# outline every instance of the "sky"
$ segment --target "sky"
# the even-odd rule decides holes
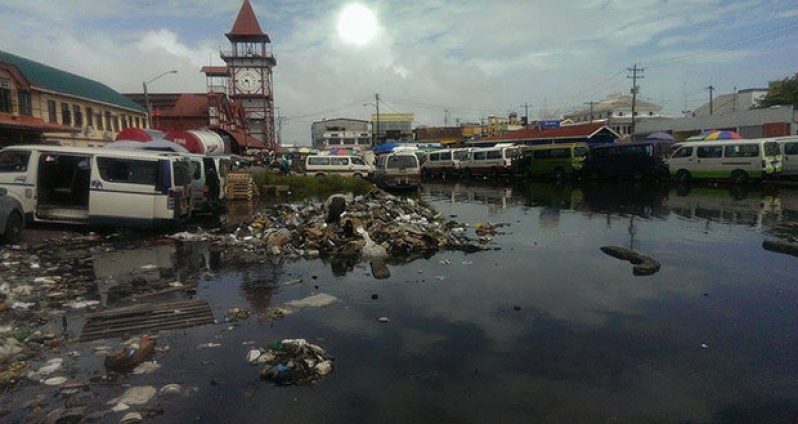
[[[270,35],[277,64],[274,70],[275,97],[281,120],[283,143],[309,144],[311,122],[325,118],[344,117],[368,119],[375,93],[382,95],[381,111],[415,112],[417,126],[478,122],[487,115],[524,114],[523,104],[529,104],[530,119],[554,117],[610,95],[629,92],[631,85],[627,69],[636,63],[645,68],[639,84],[641,97],[663,106],[665,114],[677,116],[708,101],[708,85],[715,86],[717,95],[740,89],[760,87],[798,72],[798,4],[793,0],[527,0],[497,2],[484,0],[363,0],[357,2],[373,11],[379,21],[375,37],[364,44],[347,43],[336,30],[341,11],[353,0],[251,0],[263,30]],[[4,0],[0,5],[0,49],[100,81],[121,92],[141,92],[141,82],[173,68],[179,73],[163,77],[149,86],[150,92],[204,92],[205,80],[199,69],[207,64],[222,65],[218,52],[230,46],[223,34],[229,31],[243,0]]]

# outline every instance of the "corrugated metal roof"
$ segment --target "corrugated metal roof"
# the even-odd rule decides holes
[[[25,77],[30,81],[33,86],[65,95],[75,96],[110,104],[144,113],[144,108],[111,88],[99,82],[37,62],[0,50],[0,62],[5,62],[16,66]]]
[[[604,123],[585,123],[587,124],[560,126],[562,127],[541,130],[534,126],[527,127],[519,130],[513,131],[500,135],[481,139],[478,141],[515,141],[532,140],[549,139],[572,138],[582,137],[588,138],[606,126]]]

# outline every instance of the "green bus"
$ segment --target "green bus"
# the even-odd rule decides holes
[[[553,177],[559,180],[579,174],[581,170],[583,160],[587,157],[589,149],[586,143],[570,143],[568,144],[556,144],[531,146],[526,149],[525,154],[529,159],[529,171],[528,173],[530,177]]]

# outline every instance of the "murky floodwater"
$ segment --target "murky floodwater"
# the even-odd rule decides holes
[[[275,322],[254,317],[232,328],[225,324],[167,332],[158,342],[171,348],[155,358],[164,366],[152,375],[123,377],[116,383],[155,384],[178,383],[198,389],[189,396],[157,402],[167,411],[154,422],[474,422],[792,422],[798,418],[798,319],[797,258],[763,250],[762,240],[798,233],[798,191],[783,189],[771,192],[709,188],[686,191],[651,186],[538,184],[512,187],[485,185],[426,184],[421,196],[445,214],[465,222],[509,223],[495,239],[501,250],[469,254],[447,252],[391,268],[390,280],[374,280],[366,264],[332,264],[319,261],[230,266],[224,252],[215,254],[202,245],[164,245],[98,257],[94,264],[97,275],[128,273],[146,264],[157,264],[161,279],[198,280],[197,297],[208,300],[220,322],[229,307],[244,307],[259,313],[284,302],[321,292],[341,298],[341,302],[324,308],[303,310]],[[244,360],[252,342],[260,346],[284,338],[304,338],[323,346],[336,358],[334,373],[313,387],[277,387],[258,379],[258,369]],[[654,276],[634,277],[631,264],[604,255],[598,248],[609,245],[630,247],[663,263]],[[91,354],[80,357],[81,368],[101,374],[102,362]],[[303,284],[279,286],[294,278],[303,278]],[[92,342],[81,347],[84,352],[103,342]],[[121,413],[104,417],[117,423]],[[381,315],[391,318],[389,323],[376,322]],[[210,341],[220,347],[198,349]]]

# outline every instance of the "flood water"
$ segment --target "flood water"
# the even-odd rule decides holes
[[[763,250],[762,240],[798,235],[798,191],[714,188],[683,190],[657,186],[600,184],[576,186],[547,183],[519,186],[440,184],[427,184],[419,195],[444,214],[463,222],[508,223],[494,239],[499,250],[476,253],[445,252],[404,265],[390,266],[390,279],[374,280],[367,264],[332,264],[319,260],[230,266],[222,253],[212,255],[204,245],[156,246],[95,259],[97,277],[156,263],[164,278],[199,279],[197,297],[209,301],[220,324],[163,333],[158,343],[171,349],[155,357],[164,366],[154,374],[125,378],[126,384],[179,384],[197,387],[193,394],[163,403],[166,413],[151,419],[155,422],[403,423],[647,422],[795,422],[798,418],[798,313],[797,258]],[[322,346],[336,358],[334,372],[314,386],[278,387],[258,379],[258,368],[245,362],[248,349],[286,338],[305,338]],[[276,321],[256,316],[268,308],[316,293],[328,293],[342,301],[324,308],[303,310]],[[660,261],[663,268],[653,276],[635,276],[629,263],[606,256],[599,248],[609,245],[631,248]],[[232,328],[221,322],[228,307],[249,308],[257,315]],[[282,286],[285,281],[302,277],[302,284]],[[214,348],[197,348],[208,341],[222,345]],[[121,415],[110,415],[107,422],[118,422]]]

